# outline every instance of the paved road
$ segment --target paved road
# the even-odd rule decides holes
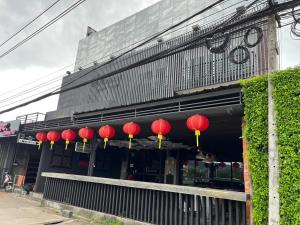
[[[73,225],[78,224],[83,224],[83,223],[73,220],[68,219],[61,216],[55,211],[49,208],[41,207],[39,202],[37,202],[20,197],[18,197],[14,194],[9,194],[4,192],[0,192],[0,225],[42,225],[54,223],[63,224],[71,224]]]

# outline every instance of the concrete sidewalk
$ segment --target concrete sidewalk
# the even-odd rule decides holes
[[[14,194],[2,192],[0,192],[0,225],[34,225],[57,224],[61,224],[84,225],[85,223],[75,220],[66,218],[61,216],[59,212],[45,207],[41,207],[39,202],[34,201],[20,197],[18,197]]]

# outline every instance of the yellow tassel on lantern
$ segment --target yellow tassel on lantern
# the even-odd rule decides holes
[[[159,145],[159,149],[161,149],[161,147],[163,136],[162,134],[158,134]]]
[[[197,147],[199,147],[199,141],[200,131],[199,130],[195,130],[196,142]]]
[[[68,140],[66,140],[65,150],[67,150],[68,144],[71,142]]]
[[[129,134],[128,138],[129,136],[129,149],[131,149],[132,145],[132,143],[133,135],[131,134]]]
[[[104,150],[106,147],[106,145],[108,141],[108,138],[104,138]]]
[[[43,141],[38,141],[38,149],[40,149],[42,142]]]
[[[51,141],[50,144],[51,147],[50,148],[51,151],[54,144],[54,141]]]
[[[85,149],[85,147],[87,140],[85,137],[83,140],[84,143],[83,148],[83,152]]]

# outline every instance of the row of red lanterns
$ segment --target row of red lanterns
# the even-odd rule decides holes
[[[64,130],[61,134],[56,131],[50,131],[46,134],[45,132],[40,132],[36,134],[36,138],[39,142],[39,148],[42,143],[49,140],[52,148],[53,144],[61,138],[66,141],[66,150],[68,145],[68,144],[76,138],[76,133],[69,129],[68,130]],[[188,118],[186,122],[187,127],[191,130],[195,132],[196,140],[196,144],[198,148],[199,145],[199,140],[200,132],[205,131],[209,126],[209,121],[206,116],[196,114]],[[152,132],[157,135],[159,143],[159,150],[161,147],[162,139],[170,133],[171,129],[171,124],[167,120],[163,119],[158,119],[152,122],[151,127]],[[123,132],[128,135],[129,141],[129,149],[131,149],[131,142],[133,138],[141,132],[141,128],[139,124],[134,122],[129,122],[123,125]],[[115,129],[111,125],[107,125],[100,127],[99,132],[100,137],[104,138],[104,149],[108,141],[108,140],[114,137],[116,133]],[[94,133],[93,129],[87,127],[85,128],[81,128],[78,133],[83,140],[84,144],[83,148],[85,148],[86,142],[94,137]]]

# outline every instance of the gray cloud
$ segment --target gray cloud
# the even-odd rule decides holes
[[[98,30],[110,25],[152,4],[158,2],[158,0],[88,0],[62,19],[12,53],[0,59],[0,66],[1,70],[16,68],[23,69],[32,66],[49,67],[59,67],[75,61],[78,43],[85,35],[86,27],[90,26]],[[27,1],[23,0],[0,0],[0,43],[53,2],[55,0],[33,0]],[[294,65],[300,62],[299,51],[294,50],[300,48],[300,41],[295,41],[290,38],[288,28],[282,30],[281,44],[282,42],[282,66],[285,67]],[[38,22],[31,26],[16,39],[3,47],[0,48],[0,53],[35,30],[70,5],[76,0],[63,0],[38,21]]]
[[[62,19],[28,42],[10,54],[0,60],[0,65],[1,69],[22,68],[33,66],[50,67],[54,67],[74,62],[77,50],[78,41],[85,36],[86,27],[90,26],[98,30],[118,21],[158,1],[159,0],[132,0],[128,1],[122,0],[88,0]],[[46,0],[42,1],[38,0],[25,1],[15,0],[2,0],[0,4],[0,43],[53,2],[55,0]],[[76,0],[63,0],[35,23],[23,32],[13,41],[6,45],[0,48],[0,53],[15,43],[28,35],[34,30],[38,28],[70,5]]]

